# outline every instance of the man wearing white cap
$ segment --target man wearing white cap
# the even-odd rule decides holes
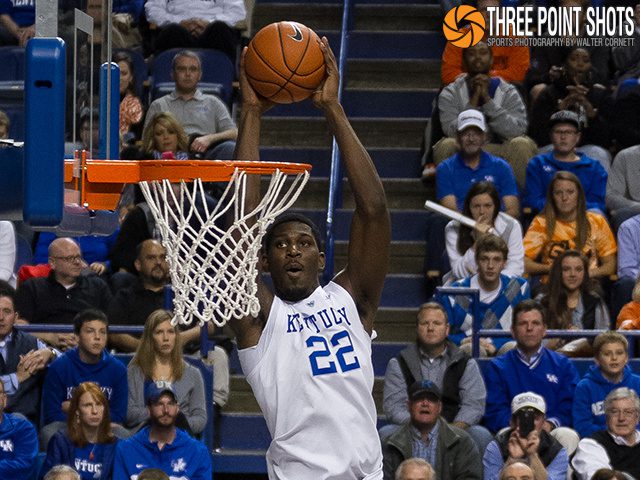
[[[543,397],[533,392],[524,392],[514,397],[511,403],[511,409],[512,413],[510,427],[499,432],[495,440],[488,445],[483,457],[484,473],[484,480],[498,480],[502,468],[505,463],[523,460],[530,466],[534,473],[536,478],[546,478],[550,480],[562,480],[566,479],[568,464],[568,457],[566,451],[559,442],[543,429],[546,418],[546,403]]]
[[[444,206],[453,210],[462,211],[465,198],[468,191],[472,184],[481,181],[488,181],[494,184],[498,192],[506,212],[510,215],[517,218],[519,214],[518,190],[512,168],[505,160],[490,154],[483,149],[486,143],[488,130],[483,113],[475,109],[467,109],[457,114],[456,141],[459,146],[459,151],[438,165],[436,173],[436,193],[438,201]]]
[[[436,164],[455,153],[458,147],[454,139],[457,129],[456,119],[460,112],[472,108],[482,112],[487,119],[490,144],[486,146],[487,151],[504,158],[510,163],[516,173],[516,177],[521,186],[524,185],[526,165],[529,159],[537,153],[537,147],[534,141],[525,135],[528,124],[525,105],[516,88],[501,78],[490,75],[493,59],[490,47],[483,41],[463,51],[463,67],[466,73],[459,75],[454,82],[444,87],[438,97],[438,106],[440,122],[446,138],[442,139],[433,146],[433,157]]]

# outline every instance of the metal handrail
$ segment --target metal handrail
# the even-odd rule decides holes
[[[479,289],[460,287],[436,287],[437,294],[445,295],[468,296],[471,298],[472,329],[471,335],[472,353],[472,358],[479,358],[480,351],[479,350],[480,337],[491,337],[502,338],[507,337],[511,338],[512,334],[510,330],[489,329],[482,329],[480,322],[481,322],[478,310],[479,306]],[[573,338],[594,337],[608,330],[569,330],[547,329],[545,338]],[[628,338],[640,337],[640,331],[632,331],[622,330],[618,332]],[[634,353],[634,342],[629,341],[628,352],[629,358],[632,358]]]
[[[326,265],[323,274],[324,283],[327,283],[333,276],[334,268],[335,246],[334,227],[335,211],[342,203],[342,172],[340,154],[335,137],[332,143],[332,151],[328,203],[327,207],[326,228],[326,242],[325,249]],[[346,74],[346,61],[347,57],[350,32],[353,26],[353,17],[352,13],[354,0],[344,0],[344,4],[341,28],[340,47],[340,52],[338,58],[338,68],[341,74],[340,79],[338,95],[339,100],[342,100]]]
[[[610,330],[570,330],[548,329],[546,332],[545,338],[575,338],[594,337]],[[512,338],[511,331],[491,329],[482,329],[476,330],[474,327],[472,334],[476,336],[479,340],[480,336],[487,337],[507,337]],[[636,337],[640,338],[640,331],[632,330],[618,330],[617,332],[626,337],[628,341],[628,357],[633,359],[634,353],[634,342],[628,340]]]
[[[74,325],[64,324],[15,324],[14,328],[27,332],[52,333],[73,333],[74,329]],[[213,349],[215,342],[208,340],[208,332],[207,325],[201,326],[200,343],[200,354],[202,358],[206,358],[209,351]],[[145,326],[108,325],[108,332],[113,333],[142,334]]]
[[[471,306],[473,322],[472,323],[472,335],[471,337],[472,353],[473,358],[478,358],[480,353],[480,337],[476,331],[476,327],[477,319],[479,319],[479,290],[474,288],[454,287],[437,287],[436,290],[437,294],[448,295],[463,295],[471,297]]]

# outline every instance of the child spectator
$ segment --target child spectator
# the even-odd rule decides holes
[[[621,330],[636,330],[640,329],[640,280],[637,280],[632,292],[632,301],[623,306],[616,320],[616,327]]]
[[[598,335],[593,343],[594,355],[594,363],[584,377],[579,381],[575,391],[573,406],[573,426],[581,438],[590,437],[594,432],[606,429],[606,421],[604,407],[604,400],[610,392],[620,387],[627,387],[636,391],[640,391],[640,376],[633,373],[628,365],[628,342],[624,336],[616,332],[609,331]]]

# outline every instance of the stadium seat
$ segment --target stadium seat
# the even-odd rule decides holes
[[[198,86],[204,93],[217,95],[229,106],[231,105],[232,83],[235,77],[235,69],[228,57],[222,52],[211,49],[194,49],[193,51],[199,55],[202,65],[202,78]],[[160,53],[154,60],[151,72],[151,101],[170,93],[174,90],[175,84],[171,77],[171,67],[173,56],[183,49],[172,49]]]
[[[33,254],[32,247],[30,241],[18,234],[16,236],[16,258],[14,268],[14,272],[17,273],[21,266],[26,265],[32,264],[33,258]]]
[[[0,65],[2,65],[2,69],[0,69],[0,82],[9,81],[24,80],[25,76],[25,50],[23,47],[5,46],[0,48]]]

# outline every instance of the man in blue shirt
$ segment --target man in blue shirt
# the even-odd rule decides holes
[[[516,348],[492,360],[485,372],[485,383],[489,386],[485,414],[485,424],[488,429],[496,433],[510,424],[511,418],[511,402],[516,395],[526,392],[532,392],[544,397],[546,418],[542,428],[561,443],[567,450],[568,454],[574,453],[579,437],[571,427],[574,392],[579,379],[577,371],[570,359],[541,345],[546,334],[546,324],[543,307],[536,300],[524,300],[514,308],[511,331],[516,343]]]
[[[584,189],[587,205],[587,209],[605,212],[605,197],[608,174],[600,162],[576,151],[581,135],[581,125],[578,115],[572,111],[562,110],[553,114],[549,120],[551,141],[553,146],[552,151],[535,156],[528,163],[526,173],[526,191],[524,199],[524,206],[532,209],[533,213],[543,210],[546,202],[547,189],[555,173],[559,171],[569,171],[578,177]]]
[[[34,469],[38,452],[38,442],[36,430],[32,424],[21,416],[16,416],[4,412],[7,402],[7,397],[2,382],[0,382],[0,479],[27,479]]]
[[[210,480],[212,476],[211,456],[203,443],[192,438],[185,432],[177,428],[175,424],[179,411],[178,401],[175,391],[169,382],[159,381],[148,383],[145,387],[145,400],[149,413],[149,425],[127,440],[118,443],[115,456],[113,478],[120,480],[135,480],[144,469],[155,468],[160,469],[173,478],[180,478],[186,480]]]
[[[519,206],[518,191],[513,171],[510,165],[504,159],[491,155],[482,149],[487,140],[487,126],[482,112],[472,109],[462,111],[458,116],[457,125],[457,140],[460,147],[460,151],[439,164],[436,171],[436,181],[437,199],[444,206],[453,210],[462,211],[465,197],[472,184],[483,180],[492,182],[498,191],[506,213],[515,218],[519,217]]]

